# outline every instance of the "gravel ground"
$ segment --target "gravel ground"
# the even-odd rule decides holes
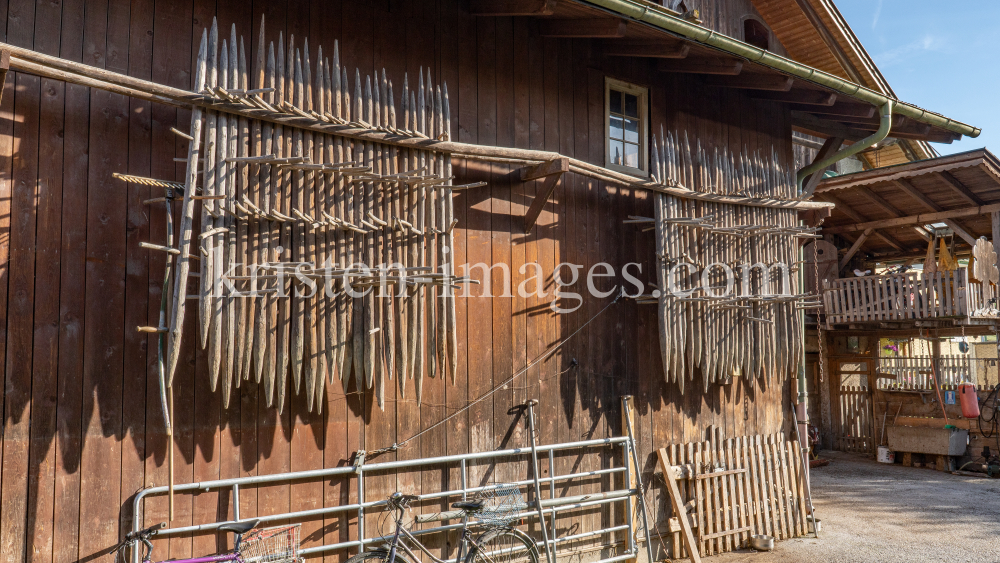
[[[766,553],[743,550],[709,558],[714,563],[752,562],[757,563],[807,562],[811,563],[934,562],[963,563],[1000,562],[1000,480],[958,476],[932,470],[880,464],[866,457],[838,452],[823,452],[823,457],[833,460],[830,465],[812,470],[814,504],[822,523],[819,540],[810,537],[777,542],[774,552]]]

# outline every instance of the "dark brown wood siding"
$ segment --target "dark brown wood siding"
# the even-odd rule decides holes
[[[136,332],[137,325],[157,325],[163,256],[140,249],[140,241],[165,241],[164,213],[143,203],[154,191],[112,180],[113,171],[180,180],[185,146],[168,128],[187,129],[190,113],[18,73],[8,75],[0,108],[0,318],[0,362],[3,385],[3,434],[0,481],[0,560],[85,561],[114,544],[131,524],[130,498],[139,488],[167,483],[167,447],[157,394],[156,341]],[[790,116],[778,105],[753,101],[739,91],[707,88],[693,75],[657,75],[648,62],[601,58],[590,41],[540,38],[531,18],[471,18],[459,0],[300,1],[0,0],[2,41],[170,85],[190,89],[192,63],[201,31],[217,16],[225,36],[233,23],[254,54],[261,15],[266,16],[268,41],[294,34],[329,53],[339,38],[342,62],[367,74],[384,66],[395,83],[429,65],[436,80],[446,81],[452,102],[453,138],[465,142],[545,149],[604,164],[604,77],[610,76],[649,86],[652,127],[684,132],[707,148],[775,152],[791,168]],[[519,183],[511,165],[456,162],[459,183],[487,180],[490,186],[464,192],[456,200],[458,262],[508,263],[514,289],[525,279],[521,265],[538,261],[547,275],[546,298],[459,298],[459,383],[428,379],[422,406],[389,392],[383,413],[368,393],[329,384],[322,416],[309,414],[304,398],[290,393],[282,415],[264,405],[251,381],[225,411],[208,387],[205,354],[187,337],[176,382],[175,479],[177,483],[345,465],[354,450],[386,447],[455,412],[580,328],[612,300],[586,296],[579,310],[562,316],[551,312],[552,272],[558,263],[611,264],[618,273],[627,262],[641,263],[643,281],[652,280],[653,237],[621,222],[629,215],[652,216],[650,195],[566,174],[532,231],[523,235],[521,219],[541,183]],[[620,434],[620,395],[636,395],[638,449],[648,472],[654,469],[654,447],[699,439],[714,424],[730,436],[788,429],[789,376],[768,382],[740,379],[702,394],[693,384],[684,395],[663,382],[654,309],[623,300],[602,313],[550,357],[495,394],[385,459],[451,454],[526,444],[523,420],[508,411],[528,398],[540,399],[540,441],[546,443]],[[293,485],[244,492],[242,517],[349,502],[355,493],[335,482],[328,485]],[[176,526],[231,513],[228,495],[178,497]],[[224,546],[215,535],[174,538],[158,547],[158,558],[199,555]],[[370,484],[378,492],[444,487],[437,472],[388,476]],[[308,543],[347,539],[355,523],[328,518],[325,539],[319,522],[307,524]],[[560,456],[558,470],[607,466],[608,458]],[[166,498],[148,500],[146,523],[166,520]],[[581,517],[581,529],[597,528],[601,514]],[[621,276],[602,280],[603,290],[622,283]],[[586,294],[585,277],[572,290]],[[492,283],[498,288],[503,277],[494,269]]]

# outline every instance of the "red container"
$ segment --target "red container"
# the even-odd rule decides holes
[[[963,383],[958,386],[962,416],[967,419],[971,419],[978,418],[980,414],[977,392],[975,386],[970,383]]]

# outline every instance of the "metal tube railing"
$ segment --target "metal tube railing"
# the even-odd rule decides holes
[[[174,492],[179,493],[228,488],[232,490],[235,520],[239,520],[239,498],[241,488],[340,476],[356,476],[357,502],[338,506],[259,516],[261,522],[301,520],[341,513],[356,511],[358,539],[344,542],[301,549],[303,556],[342,549],[357,548],[361,551],[368,544],[386,541],[386,537],[367,538],[365,532],[365,510],[387,504],[384,499],[367,501],[365,497],[365,475],[398,469],[457,463],[461,471],[461,488],[419,495],[421,501],[460,495],[463,499],[486,488],[486,486],[469,486],[467,465],[469,461],[490,460],[532,455],[529,447],[494,451],[377,463],[366,463],[363,455],[356,456],[355,464],[350,466],[207,481],[175,485]],[[629,436],[614,437],[535,446],[536,452],[550,455],[550,476],[537,478],[539,483],[548,483],[550,497],[555,493],[555,482],[629,472],[629,467],[614,467],[591,471],[559,475],[554,474],[554,452],[576,449],[621,445],[628,450]],[[621,502],[630,508],[629,498],[635,494],[635,490],[618,490],[610,492],[559,498],[541,499],[543,517],[551,516],[554,533],[556,513]],[[168,486],[145,489],[137,493],[133,500],[133,531],[141,529],[144,521],[139,517],[145,497],[167,494]],[[167,536],[211,531],[231,521],[227,520],[165,529],[158,534]],[[632,518],[626,525],[590,531],[557,540],[562,543],[572,538],[590,537],[632,528]],[[456,523],[411,532],[416,536],[460,529],[466,524]],[[539,518],[538,509],[518,515],[520,519]],[[535,479],[526,479],[515,482],[517,486],[533,485]],[[636,551],[634,543],[630,543],[627,558],[633,558]],[[132,562],[138,563],[138,550],[133,551]],[[613,558],[602,563],[612,563],[621,559]],[[540,525],[547,528],[544,521]]]

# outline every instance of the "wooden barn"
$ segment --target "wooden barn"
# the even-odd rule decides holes
[[[682,485],[685,495],[715,479],[741,509],[698,511],[697,553],[728,551],[759,529],[779,538],[804,535],[806,511],[790,437],[796,430],[794,410],[820,419],[818,381],[803,374],[818,361],[804,324],[820,304],[799,278],[821,262],[801,251],[825,219],[836,225],[847,254],[915,251],[919,232],[896,237],[864,226],[885,217],[844,211],[834,198],[842,178],[822,179],[834,165],[919,167],[936,154],[928,143],[978,136],[979,129],[898,100],[830,0],[393,0],[353,1],[4,0],[0,118],[0,353],[4,412],[0,474],[0,561],[111,561],[113,547],[131,530],[166,520],[154,559],[193,557],[232,547],[219,523],[250,519],[299,524],[304,557],[340,562],[376,540],[385,497],[395,491],[421,495],[420,513],[434,512],[490,483],[543,481],[525,494],[548,521],[525,526],[551,556],[608,562],[689,555],[691,530],[659,473],[660,448],[700,472],[701,462],[727,471]],[[705,440],[714,453],[725,443],[768,457],[766,472],[780,468],[787,505],[751,509],[750,470],[701,451]],[[981,174],[983,185],[913,203],[951,211],[955,197],[989,201],[995,159],[989,153],[954,174]],[[431,553],[455,558],[459,524],[446,520],[446,532],[427,539]],[[971,234],[989,230],[979,218],[963,223]]]

